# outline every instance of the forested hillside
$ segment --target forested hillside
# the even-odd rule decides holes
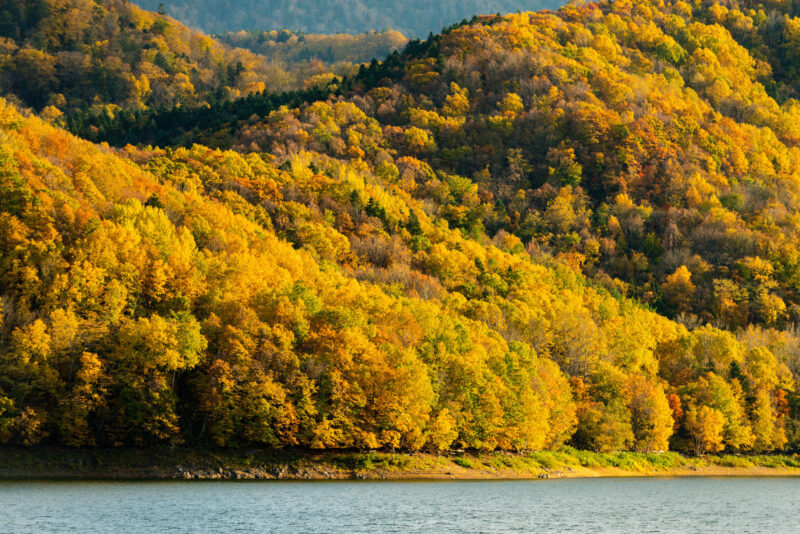
[[[72,445],[140,444],[164,441],[234,445],[301,445],[315,447],[485,448],[535,449],[571,443],[599,450],[664,450],[675,428],[674,445],[687,450],[780,450],[794,430],[787,398],[794,391],[797,341],[792,335],[752,328],[737,337],[710,327],[692,332],[587,282],[568,267],[541,257],[533,262],[517,237],[502,232],[490,243],[479,233],[471,237],[431,213],[432,203],[414,199],[401,184],[445,188],[468,199],[477,195],[476,187],[453,175],[436,177],[425,163],[408,156],[372,169],[364,163],[300,151],[291,156],[244,155],[201,148],[112,154],[34,119],[23,119],[4,103],[0,125],[4,135],[2,183],[2,329],[0,335],[3,441],[27,444],[50,440]],[[319,104],[309,108],[303,118],[335,128],[371,121],[352,104]]]
[[[214,129],[197,133],[192,119],[167,137],[187,144],[196,141],[233,148],[288,153],[302,147],[338,157],[364,158],[376,167],[385,153],[420,158],[438,172],[464,177],[479,189],[470,205],[457,196],[417,188],[412,194],[443,204],[440,214],[468,233],[505,231],[517,235],[529,248],[562,257],[610,289],[638,299],[691,327],[709,323],[735,330],[752,323],[786,328],[800,319],[800,289],[797,217],[800,125],[800,105],[793,97],[797,84],[791,51],[800,40],[798,19],[753,10],[745,12],[713,4],[694,9],[680,2],[668,5],[626,3],[563,8],[560,12],[481,18],[422,43],[411,43],[404,53],[369,67],[337,89],[377,123],[363,138],[350,138],[347,132],[324,133],[317,124],[304,124],[302,110],[290,113],[308,135],[299,139],[283,120],[257,117],[230,122],[232,117],[251,116],[220,110]],[[129,126],[100,117],[98,140],[131,142]],[[147,142],[160,142],[157,116],[142,115],[134,121],[144,126],[135,134]],[[365,150],[347,153],[353,143]],[[226,136],[214,136],[224,126]]]
[[[795,18],[747,8],[623,1],[569,7],[559,11],[475,18],[322,88],[285,95],[259,95],[206,108],[72,115],[68,124],[85,136],[121,146],[95,145],[2,102],[0,114],[0,442],[23,444],[50,442],[74,446],[185,443],[192,445],[340,448],[531,450],[569,445],[600,451],[776,451],[800,449],[800,336],[794,325],[800,312],[797,281],[800,106],[791,98],[795,77],[788,60]]]
[[[226,44],[185,26],[170,17],[145,11],[124,0],[59,1],[53,0],[0,0],[0,93],[23,105],[42,111],[51,119],[72,111],[90,109],[115,115],[119,110],[142,110],[176,106],[195,107],[227,101],[262,91],[277,92],[325,84],[336,75],[352,75],[361,63],[383,56],[406,44],[407,39],[397,32],[375,33],[354,36],[298,35],[287,32],[240,32],[222,36]]]
[[[507,13],[521,10],[556,9],[564,2],[548,0],[445,0],[437,2],[429,2],[422,0],[409,0],[401,2],[390,2],[383,0],[293,0],[286,1],[264,0],[247,0],[232,4],[226,1],[216,0],[191,1],[187,0],[138,0],[138,4],[147,9],[155,11],[161,6],[171,15],[187,24],[215,33],[244,30],[279,30],[286,29],[320,34],[343,33],[356,34],[372,30],[394,29],[406,35],[423,36],[476,14]]]
[[[23,104],[40,110],[51,105],[51,114],[94,105],[112,105],[135,109],[183,104],[192,105],[241,96],[268,88],[278,90],[289,88],[287,75],[249,51],[231,49],[196,31],[192,30],[170,18],[142,10],[124,0],[0,0],[0,92],[14,95]]]

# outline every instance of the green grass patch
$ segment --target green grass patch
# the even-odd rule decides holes
[[[797,455],[789,456],[772,455],[768,456],[757,456],[752,458],[752,462],[755,466],[774,468],[800,468],[800,459]]]
[[[563,466],[563,462],[557,454],[551,451],[540,451],[529,454],[529,458],[536,462],[542,467],[548,469],[555,469]]]
[[[752,467],[755,465],[746,457],[731,455],[722,455],[717,457],[709,457],[708,461],[714,465],[725,467],[742,468],[747,468]]]
[[[391,453],[371,452],[360,453],[336,455],[331,458],[331,463],[348,469],[369,471],[377,469],[394,470],[401,470],[409,467],[412,460],[409,455]]]
[[[456,465],[468,469],[474,469],[475,465],[473,461],[467,458],[463,457],[457,457],[452,460]]]
[[[664,469],[672,469],[687,466],[687,460],[679,454],[674,452],[664,452],[662,453],[645,453],[644,455],[647,462],[652,466]]]
[[[596,453],[591,451],[587,451],[572,449],[569,452],[578,462],[580,466],[588,468],[605,468],[611,465],[608,459],[608,455],[600,453]]]
[[[634,452],[600,453],[575,449],[571,447],[565,447],[557,451],[543,451],[532,453],[529,457],[548,469],[575,467],[579,466],[591,469],[599,469],[613,467],[626,470],[641,471],[650,469],[665,470],[688,465],[688,461],[678,453],[671,452],[659,453],[640,453]]]
[[[498,469],[509,469],[520,472],[524,472],[539,471],[541,468],[541,464],[527,455],[515,454],[503,452],[493,453],[489,458],[484,459],[484,463]]]

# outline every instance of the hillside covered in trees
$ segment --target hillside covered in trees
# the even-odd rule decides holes
[[[40,110],[50,105],[52,113],[84,108],[88,105],[110,105],[135,109],[176,105],[197,105],[204,102],[233,98],[266,89],[268,82],[273,90],[289,88],[278,69],[271,69],[263,59],[248,51],[229,48],[167,17],[145,11],[124,0],[1,0],[0,5],[0,91],[5,94],[13,94],[21,104]]]
[[[286,1],[264,0],[247,0],[234,3],[218,0],[191,1],[187,0],[140,0],[136,3],[155,12],[162,5],[167,13],[191,26],[213,33],[244,30],[289,30],[321,34],[341,33],[358,34],[372,30],[379,31],[392,29],[411,36],[424,36],[476,14],[504,13],[522,10],[555,9],[564,3],[560,1],[544,0],[443,0],[435,3],[422,0],[409,0],[401,2],[390,2],[382,0],[292,0]]]
[[[383,56],[406,44],[407,39],[397,32],[375,33],[352,36],[297,35],[286,32],[233,33],[222,37],[229,45],[190,28],[165,15],[145,11],[124,0],[0,0],[0,93],[23,106],[31,107],[52,119],[76,110],[103,111],[112,115],[121,110],[141,110],[177,106],[194,107],[226,101],[265,91],[278,92],[325,84],[335,75],[353,74],[361,63]]]
[[[791,61],[796,18],[756,6],[619,1],[544,12],[474,18],[317,90],[281,96],[263,94],[209,107],[73,116],[69,125],[93,141],[122,141],[117,148],[94,144],[1,101],[0,119],[0,442],[29,445],[48,441],[72,446],[170,444],[336,448],[535,450],[569,445],[599,451],[763,452],[800,449],[800,358],[797,199],[800,186],[799,105],[793,98],[796,77]],[[177,128],[148,147],[161,125]]]
[[[708,323],[734,330],[754,323],[786,329],[800,318],[796,214],[799,171],[800,106],[794,96],[798,82],[790,51],[800,40],[793,31],[795,18],[753,10],[749,15],[714,4],[695,11],[685,5],[622,4],[565,8],[558,12],[484,18],[452,28],[439,37],[409,44],[404,52],[372,65],[334,89],[341,99],[355,104],[368,118],[366,123],[328,131],[304,118],[303,110],[263,117],[246,112],[257,107],[258,99],[204,115],[215,127],[203,131],[192,116],[178,117],[173,123],[187,122],[165,139],[156,137],[167,124],[156,114],[138,116],[123,124],[101,116],[85,120],[100,127],[95,139],[116,142],[199,142],[243,151],[264,150],[281,155],[305,148],[337,157],[364,159],[375,168],[386,155],[418,158],[436,173],[462,177],[478,189],[468,204],[460,195],[418,187],[410,192],[437,205],[437,213],[469,234],[507,232],[517,235],[529,249],[560,257],[610,289],[639,300],[691,327]],[[84,124],[75,130],[89,135]]]

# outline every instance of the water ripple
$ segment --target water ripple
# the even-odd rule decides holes
[[[178,533],[182,534],[251,532],[300,533],[416,533],[598,532],[603,533],[644,532],[796,532],[800,521],[800,478],[638,478],[542,481],[474,482],[103,482],[0,482],[0,533],[72,533],[93,534],[116,533]]]

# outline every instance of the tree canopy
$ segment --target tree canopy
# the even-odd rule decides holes
[[[0,109],[0,441],[25,445],[48,442],[77,446],[164,443],[324,448],[535,450],[569,445],[599,451],[781,451],[800,446],[800,357],[797,204],[800,172],[794,75],[788,57],[794,20],[791,5],[768,17],[763,6],[622,1],[568,6],[558,11],[474,18],[326,84],[291,93],[263,93],[206,106],[72,114],[64,121],[85,140],[65,132],[58,118],[30,115],[3,99]]]

